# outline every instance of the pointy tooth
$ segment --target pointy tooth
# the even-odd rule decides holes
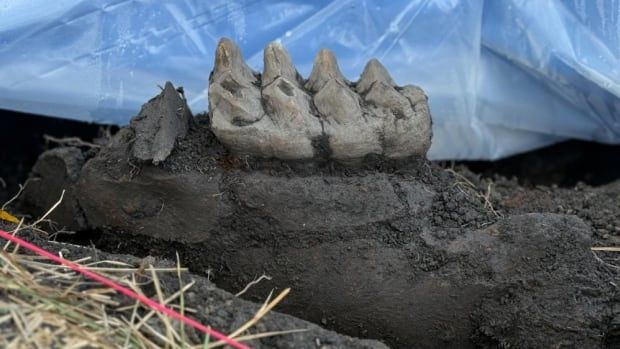
[[[344,84],[345,79],[338,66],[336,58],[333,52],[327,49],[321,49],[315,58],[312,72],[305,86],[305,87],[313,92],[317,92],[325,86],[325,84],[331,80],[335,80]]]

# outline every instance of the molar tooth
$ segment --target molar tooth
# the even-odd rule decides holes
[[[218,129],[231,124],[238,126],[248,125],[261,119],[264,114],[261,104],[260,90],[256,85],[257,79],[252,70],[247,66],[242,57],[240,49],[229,39],[224,38],[220,40],[216,50],[215,65],[210,78],[210,84],[208,90],[209,102],[212,118],[213,128]]]
[[[345,79],[338,66],[336,58],[332,51],[325,49],[321,49],[315,58],[312,73],[304,87],[314,92],[317,92],[322,89],[328,81],[335,80],[345,85]]]
[[[376,60],[369,60],[354,89],[342,75],[333,52],[323,49],[317,54],[311,75],[305,83],[296,71],[286,50],[278,43],[268,44],[264,52],[264,72],[262,79],[247,66],[238,47],[227,39],[222,39],[218,45],[215,66],[209,80],[209,107],[211,118],[211,129],[222,143],[235,154],[287,160],[310,159],[314,157],[326,157],[353,164],[370,154],[376,154],[389,158],[399,158],[411,156],[424,156],[429,147],[432,134],[432,125],[426,97],[421,89],[411,86],[398,88],[384,67]]]
[[[278,77],[282,77],[299,87],[297,80],[297,72],[286,49],[279,43],[275,42],[270,42],[264,50],[264,71],[262,77],[262,86],[264,87],[272,82]]]
[[[210,78],[209,95],[209,108],[211,115],[211,129],[220,141],[230,150],[238,155],[249,155],[269,158],[274,157],[280,159],[311,159],[314,155],[313,140],[323,135],[320,120],[311,114],[311,97],[300,87],[295,70],[286,51],[279,44],[269,44],[265,51],[265,76],[263,88],[257,86],[257,78],[242,60],[240,50],[227,39],[221,41],[217,49],[215,69]]]
[[[246,81],[250,83],[255,83],[257,79],[253,71],[245,62],[238,46],[233,43],[229,38],[222,38],[219,42],[216,50],[214,67],[212,76],[211,77],[211,82],[217,81],[219,77],[228,72],[239,82]]]
[[[376,59],[372,58],[365,67],[355,89],[360,93],[366,92],[370,88],[374,82],[382,82],[389,86],[395,86],[395,83],[384,66]]]

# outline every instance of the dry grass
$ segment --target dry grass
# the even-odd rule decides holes
[[[211,342],[207,335],[202,342],[192,342],[187,333],[188,329],[181,323],[157,312],[137,302],[128,306],[129,299],[79,274],[64,266],[53,264],[41,257],[23,253],[19,246],[6,243],[0,253],[0,347],[5,348],[214,348],[224,346],[223,342]],[[156,268],[151,265],[135,267],[126,263],[112,260],[93,262],[87,257],[74,262],[117,282],[139,294],[144,294],[142,287],[148,284],[156,290],[157,301],[184,314],[196,312],[186,306],[184,294],[192,287],[194,283],[183,284],[181,275],[187,271],[181,267],[177,258],[176,268]],[[296,330],[251,334],[247,331],[259,321],[285,297],[290,289],[286,289],[273,300],[269,297],[253,318],[228,336],[241,342],[264,337],[302,331]],[[179,289],[171,295],[164,295],[158,279],[161,273],[175,273],[179,280]],[[63,196],[43,217],[28,225],[23,225],[23,219],[11,233],[15,235],[24,229],[43,231],[38,227],[62,200]]]
[[[497,217],[501,217],[501,215],[494,207],[491,201],[491,197],[493,188],[493,183],[489,181],[485,193],[479,191],[478,187],[463,175],[450,168],[451,169],[445,169],[445,171],[451,174],[455,178],[455,182],[453,185],[466,195],[468,196],[472,196],[478,199],[483,203],[485,208],[489,210]]]
[[[45,134],[43,137],[46,143],[51,143],[60,145],[65,146],[78,147],[101,148],[101,145],[96,144],[89,142],[87,142],[78,137],[73,137],[57,138],[50,135]]]
[[[38,258],[18,253],[9,253],[4,249],[0,254],[0,295],[0,346],[7,348],[83,348],[87,347],[102,348],[116,348],[120,347],[139,348],[154,348],[162,346],[151,326],[139,327],[137,321],[139,316],[127,316],[126,312],[116,311],[120,305],[113,290],[104,288],[61,266],[50,264]],[[121,279],[132,271],[129,265],[123,265],[120,273],[114,270],[120,263],[102,262],[105,267],[99,267],[98,272],[110,277]],[[171,343],[170,348],[183,343]]]
[[[602,247],[592,247],[591,250],[594,251],[614,252],[620,252],[620,247],[614,246],[606,246]]]

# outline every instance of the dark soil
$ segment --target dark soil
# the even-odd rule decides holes
[[[184,295],[185,307],[198,310],[190,316],[200,322],[224,333],[231,333],[253,317],[259,309],[261,305],[246,301],[218,288],[206,276],[187,273],[182,273],[181,282],[185,285],[191,282],[195,283]],[[376,341],[357,339],[337,334],[310,323],[272,310],[250,330],[255,334],[300,329],[307,330],[302,332],[272,336],[245,342],[253,348],[339,348],[382,349],[388,347]],[[110,254],[93,248],[53,241],[49,241],[39,234],[29,230],[21,230],[19,236],[53,253],[62,252],[63,257],[74,260],[90,257],[89,262],[112,261],[128,263],[138,268],[147,262],[155,267],[175,267],[173,261],[154,258],[140,259],[132,255]],[[179,279],[175,273],[159,273],[158,277],[162,293],[169,296],[179,290]],[[157,295],[152,283],[142,283],[141,289],[146,296],[156,299]],[[188,327],[185,334],[196,344],[202,344],[202,337],[195,331]],[[131,300],[116,293],[112,298],[120,304],[133,305]],[[0,222],[0,229],[13,230],[14,226]],[[126,317],[131,317],[130,310]],[[139,280],[141,275],[135,275]]]
[[[39,155],[46,150],[59,145],[45,139],[44,136],[51,136],[59,139],[67,137],[76,137],[89,142],[108,133],[113,133],[118,130],[118,126],[113,126],[82,122],[30,114],[0,109],[0,165],[0,202],[4,203],[19,190],[19,185],[25,182]]]
[[[481,176],[461,166],[451,169],[418,158],[399,163],[370,158],[356,169],[333,163],[295,163],[231,157],[212,135],[204,115],[187,138],[178,144],[170,157],[157,167],[131,158],[131,130],[125,129],[103,150],[56,149],[45,154],[33,169],[32,177],[41,179],[30,184],[22,209],[38,215],[57,201],[62,187],[69,190],[53,217],[60,227],[80,232],[63,238],[69,241],[95,245],[108,251],[173,259],[178,250],[184,263],[199,275],[210,274],[218,286],[235,293],[264,272],[274,278],[261,284],[243,297],[260,302],[272,288],[293,287],[281,310],[352,336],[381,339],[394,347],[511,347],[618,347],[620,335],[617,253],[589,251],[591,246],[616,246],[620,237],[620,180],[613,181],[613,166],[593,166],[583,171],[575,161],[593,161],[594,156],[559,156],[560,169],[573,167],[591,184],[608,183],[597,187],[581,183],[573,185],[579,175],[559,175],[549,170],[531,171],[538,176],[507,179],[510,166],[468,164],[485,175]],[[516,168],[542,168],[533,156]]]
[[[573,187],[580,182],[594,186],[604,185],[620,178],[620,162],[613,160],[620,159],[620,146],[602,144],[576,140],[570,140],[544,148],[492,162],[488,161],[469,161],[461,163],[474,172],[489,178],[499,175],[509,178],[516,178],[520,185],[528,187],[539,185],[567,187]]]
[[[37,213],[51,206],[63,187],[69,191],[52,218],[104,250],[172,258],[176,250],[193,272],[214,274],[217,285],[234,293],[264,272],[274,278],[257,286],[246,297],[258,301],[272,288],[291,287],[295,294],[282,304],[281,310],[353,336],[380,339],[395,347],[543,347],[569,345],[576,347],[602,346],[615,340],[617,269],[594,257],[589,247],[613,240],[619,210],[613,199],[619,197],[614,185],[600,191],[609,201],[594,198],[595,189],[585,190],[580,198],[575,190],[556,188],[522,188],[516,181],[481,179],[464,169],[450,170],[417,158],[397,163],[368,158],[361,167],[352,168],[334,163],[295,163],[231,157],[211,134],[207,120],[199,118],[196,126],[161,166],[140,162],[131,157],[132,129],[122,129],[108,146],[97,153],[62,147],[45,153],[33,169],[33,178],[38,178],[25,193],[24,209]],[[612,211],[603,218],[594,215],[604,208]]]

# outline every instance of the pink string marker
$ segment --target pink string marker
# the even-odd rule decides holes
[[[0,237],[10,241],[52,261],[65,266],[92,279],[129,297],[137,300],[148,307],[186,324],[200,331],[226,343],[235,348],[240,349],[250,349],[249,347],[215,330],[209,328],[196,321],[181,314],[172,309],[149,298],[138,294],[123,286],[78,264],[60,257],[44,249],[15,236],[5,231],[0,230]]]

